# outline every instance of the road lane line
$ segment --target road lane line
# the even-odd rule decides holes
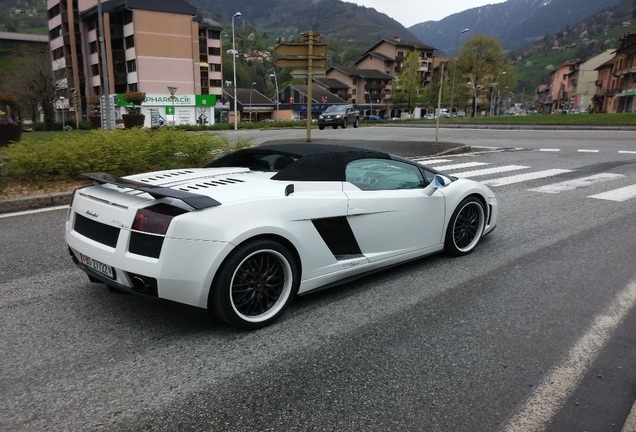
[[[623,177],[625,175],[609,173],[601,173],[595,175],[553,184],[531,189],[527,189],[530,191],[555,194],[560,192],[567,191],[582,187],[587,187],[593,184],[605,182]]]
[[[436,165],[438,164],[430,165],[434,168],[438,170],[444,170],[446,171],[474,167],[488,165],[488,163],[482,162],[465,162],[467,163],[462,163],[447,165]]]
[[[57,210],[64,209],[66,209],[70,206],[66,205],[62,205],[64,206],[57,206],[44,208],[33,210],[24,211],[11,213],[0,214],[0,219],[3,218],[21,216],[39,213]]]
[[[611,201],[622,202],[636,197],[636,185],[632,185],[621,188],[590,196],[588,198],[602,199]]]
[[[530,167],[526,166],[508,165],[499,167],[483,169],[479,170],[467,171],[458,173],[454,173],[453,176],[464,178],[474,177],[486,175],[490,175],[504,172],[508,172],[518,170],[527,169]]]
[[[413,158],[411,159],[419,163],[429,165],[439,163],[446,163],[451,162],[454,160],[448,159],[437,159],[423,158],[421,159],[417,158]]]
[[[518,175],[483,181],[483,183],[489,186],[499,186],[506,185],[544,178],[554,176],[565,173],[572,172],[572,170],[562,169],[551,169],[549,170],[541,171]]]
[[[559,364],[552,368],[521,408],[509,421],[503,429],[504,432],[520,432],[543,431],[559,411],[575,389],[589,369],[605,344],[622,321],[636,305],[636,279],[620,291],[610,305],[604,312],[596,317],[587,331],[576,343]]]
[[[636,154],[636,151],[618,151],[619,154]]]
[[[548,148],[544,148],[546,149],[539,149],[539,151],[544,152],[560,152],[560,149]]]
[[[578,152],[585,153],[599,153],[599,150],[583,149],[579,149]]]

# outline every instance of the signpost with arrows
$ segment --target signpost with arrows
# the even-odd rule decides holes
[[[318,74],[324,76],[323,71],[327,64],[327,45],[318,43],[321,35],[311,32],[301,34],[301,43],[283,43],[276,46],[275,51],[278,57],[275,61],[276,65],[281,68],[294,68],[294,78],[307,78],[308,89],[307,100],[307,142],[311,142],[311,137],[312,115],[311,114],[313,77]],[[319,72],[313,68],[317,68],[321,71]]]

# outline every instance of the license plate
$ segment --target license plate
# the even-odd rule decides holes
[[[91,258],[80,253],[81,262],[85,265],[109,277],[110,278],[114,278],[114,272],[112,267]]]

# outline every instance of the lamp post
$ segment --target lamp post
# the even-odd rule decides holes
[[[280,116],[279,109],[279,89],[277,80],[277,76],[275,72],[274,73],[269,75],[270,77],[274,77],[275,83],[276,94],[275,99],[276,103],[277,119],[278,120],[280,120],[279,114]]]
[[[174,104],[175,98],[174,94],[175,95],[177,88],[175,87],[167,87],[169,92],[171,96],[172,106],[173,126],[177,125],[176,124],[176,120],[175,103]]]
[[[451,92],[451,96],[450,113],[452,117],[452,115],[454,102],[454,95],[455,81],[456,75],[457,61],[454,62],[453,72],[452,87]],[[457,36],[456,44],[456,48],[459,49],[459,36],[469,31],[468,27],[458,33]]]
[[[502,75],[506,74],[506,71],[500,71],[493,85],[492,94],[491,92],[490,116],[493,116],[495,113],[495,109],[493,104],[495,93],[495,89],[498,84],[499,78]]]
[[[233,65],[234,99],[234,128],[235,132],[238,128],[237,107],[237,90],[236,67],[236,56],[237,52],[235,48],[235,18],[241,17],[243,15],[239,12],[236,12],[232,18],[232,49]]]
[[[252,121],[252,97],[254,85],[256,85],[256,82],[252,82],[250,93],[249,110],[249,118],[250,124]]]
[[[62,129],[64,132],[65,128],[65,121],[64,104],[65,98],[64,96],[60,96],[58,99],[60,103],[62,118]]]

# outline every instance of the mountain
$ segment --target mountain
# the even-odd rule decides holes
[[[418,41],[417,37],[403,25],[388,16],[373,9],[337,0],[187,0],[193,5],[207,12],[209,16],[222,23],[229,23],[234,13],[241,12],[242,17],[234,21],[236,26],[248,25],[266,32],[270,38],[289,40],[296,37],[301,33],[311,31],[319,33],[326,43],[342,45],[354,45],[364,50],[370,48],[382,39],[392,39],[397,36],[406,41]]]
[[[503,3],[474,8],[454,14],[439,21],[429,21],[414,25],[409,28],[418,38],[426,43],[435,47],[448,54],[453,54],[457,49],[457,35],[462,29],[470,28],[470,34],[482,33],[488,36],[494,36],[502,41],[504,49],[509,50],[525,46],[565,27],[579,22],[588,17],[619,4],[622,0],[509,0]],[[459,45],[463,42],[460,36]]]

